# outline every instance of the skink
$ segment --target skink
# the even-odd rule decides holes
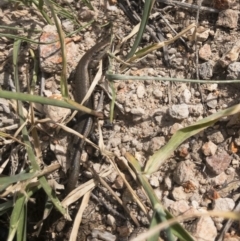
[[[87,92],[90,86],[89,71],[89,65],[93,58],[93,56],[99,52],[106,52],[107,48],[110,43],[110,35],[103,40],[95,45],[85,53],[79,62],[77,66],[74,81],[75,87],[75,91],[74,98],[77,103],[81,103]],[[75,150],[71,164],[70,173],[67,184],[66,189],[67,194],[73,190],[76,186],[79,175],[80,167],[80,163],[81,151],[84,145],[84,140],[78,138],[78,140],[73,140],[76,144],[76,150]],[[79,112],[77,116],[78,125],[76,130],[80,133],[87,138],[91,131],[93,123],[93,118],[91,115]],[[89,108],[93,109],[93,101],[91,97],[83,104]]]

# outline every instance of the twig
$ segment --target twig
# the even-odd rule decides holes
[[[197,42],[197,32],[195,27],[195,43],[196,49],[195,47],[196,51],[195,53],[196,57],[196,79],[199,80],[199,50]],[[202,0],[198,0],[198,8],[196,16],[196,26],[198,26],[199,20],[200,11],[201,11]],[[199,93],[200,93],[201,101],[205,110],[206,110],[205,106],[204,105],[203,95],[202,92],[201,87],[199,82],[197,85]]]
[[[153,15],[155,17],[159,15],[165,23],[176,36],[178,34],[174,29],[169,23],[169,21],[165,18],[161,12],[159,12]],[[186,42],[182,37],[179,38],[188,49],[189,47]]]
[[[199,67],[198,69],[199,60],[197,40],[197,32],[195,27],[195,43],[196,49],[195,47],[196,51],[195,53],[196,57],[196,78],[199,79]],[[196,27],[198,26],[199,20],[200,9],[202,4],[202,0],[198,0],[198,8],[196,16]]]
[[[187,8],[193,10],[198,10],[199,6],[198,5],[190,4],[182,2],[180,2],[172,0],[158,0],[156,1],[171,5],[176,5],[183,8]],[[200,10],[202,11],[206,11],[214,13],[219,13],[219,10],[218,10],[214,8],[212,8],[201,6]]]
[[[121,219],[126,220],[126,217],[121,214],[108,205],[102,200],[97,197],[97,196],[92,193],[91,192],[91,197],[96,201],[106,208],[108,211],[116,216],[120,217]]]

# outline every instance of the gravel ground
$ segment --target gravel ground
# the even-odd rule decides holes
[[[115,169],[111,169],[111,173],[104,179],[135,218],[134,222],[105,187],[99,184],[94,189],[84,213],[77,240],[130,240],[133,236],[146,230],[149,224],[148,216],[152,214],[149,202],[144,193],[126,169],[124,154],[128,152],[134,155],[143,167],[150,156],[165,144],[177,130],[239,102],[239,84],[203,84],[144,80],[114,81],[116,93],[116,106],[113,127],[102,126],[103,138],[106,149],[112,152],[118,157],[117,164],[148,211],[148,215],[140,210]],[[225,118],[184,142],[156,173],[149,176],[149,182],[164,206],[175,216],[185,213],[193,214],[210,210],[231,211],[238,205],[240,181],[239,176],[240,157],[238,149],[240,145],[239,115],[233,117]],[[201,10],[198,22],[196,41],[194,41],[193,31],[183,36],[164,50],[160,49],[148,55],[130,67],[123,74],[137,76],[155,76],[188,79],[221,80],[240,80],[240,63],[239,3],[235,0],[217,0],[215,1],[203,1],[202,5],[208,10]],[[117,4],[101,1],[93,1],[95,11],[90,10],[80,2],[69,1],[59,3],[68,10],[71,5],[74,18],[72,22],[59,13],[63,30],[68,34],[76,29],[75,19],[83,25],[93,18],[97,21],[86,29],[68,38],[67,45],[67,75],[69,79],[69,90],[73,92],[72,76],[79,60],[86,50],[95,44],[102,31],[100,25],[111,20],[115,37],[112,50],[116,49],[120,41],[131,32],[133,26]],[[58,97],[60,93],[61,54],[55,53],[56,45],[40,45],[23,43],[20,50],[19,63],[19,76],[21,92],[27,92],[28,81],[32,79],[33,61],[29,54],[29,49],[33,50],[39,62],[40,70],[34,94]],[[1,30],[2,32],[26,36],[32,40],[44,42],[53,41],[58,36],[55,28],[46,24],[40,14],[35,8],[1,2],[0,7],[0,25],[22,28],[18,30]],[[52,175],[56,180],[54,184],[60,199],[64,198],[62,188],[66,181],[66,172],[69,166],[69,155],[72,151],[71,143],[73,136],[65,131],[57,131],[55,127],[46,123],[38,124],[39,135],[45,165],[55,162],[61,163],[62,170]],[[149,25],[156,34],[161,31],[166,40],[174,36],[166,22],[177,32],[196,22],[197,12],[187,7],[183,8],[176,3],[172,5],[159,1],[152,10],[153,16]],[[73,223],[64,221],[56,212],[43,222],[43,227],[38,238],[34,226],[42,217],[44,193],[39,191],[35,198],[35,202],[27,204],[33,212],[29,212],[28,235],[29,240],[69,240]],[[199,241],[234,241],[240,240],[239,227],[233,223],[225,230],[226,221],[222,218],[203,217],[188,219],[183,225]],[[1,166],[8,159],[8,164],[1,172],[6,175],[18,173],[25,164],[25,153],[20,144],[8,142],[1,140]],[[12,55],[13,41],[5,37],[0,37],[0,82],[2,89],[13,91]],[[5,99],[0,99],[0,130],[12,134],[19,128],[19,121],[12,106]],[[36,118],[41,119],[48,117],[58,121],[70,113],[61,109],[43,107],[36,103]],[[90,146],[85,146],[90,155],[88,162],[97,173],[112,166]],[[122,46],[117,56],[123,60],[135,40],[131,39]],[[92,178],[92,174],[82,166],[79,185]],[[152,35],[147,31],[143,36],[141,47],[154,42]],[[109,116],[111,100],[106,96],[103,110],[106,121]],[[70,216],[74,219],[80,204],[79,200],[69,207]],[[141,15],[143,6],[140,0],[138,4],[129,1],[134,12]],[[120,63],[114,59],[112,63],[113,71],[120,73]],[[4,215],[1,222],[6,226],[8,220]],[[187,4],[197,4],[194,0],[188,0]],[[100,135],[95,124],[95,136]]]

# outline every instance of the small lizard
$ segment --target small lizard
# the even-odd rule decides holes
[[[77,66],[74,80],[75,86],[75,92],[74,96],[76,102],[80,104],[85,96],[90,86],[89,69],[89,65],[93,58],[96,53],[101,53],[106,52],[107,48],[110,44],[110,35],[108,35],[103,41],[99,42],[86,52],[80,60]],[[80,167],[80,163],[81,151],[84,145],[84,140],[79,138],[78,138],[76,142],[76,149],[73,156],[73,160],[71,162],[70,174],[68,180],[66,188],[66,193],[71,192],[76,186],[79,175]],[[93,117],[88,114],[79,112],[77,116],[78,125],[77,126],[77,131],[83,135],[84,137],[88,137],[91,131],[93,123]],[[93,101],[90,97],[85,103],[85,106],[92,109],[93,107]]]

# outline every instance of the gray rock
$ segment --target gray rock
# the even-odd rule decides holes
[[[122,142],[125,143],[131,141],[132,141],[133,137],[132,139],[132,136],[128,135],[124,135],[123,139],[122,137]]]
[[[190,112],[193,116],[198,117],[203,115],[203,106],[200,102],[199,104],[192,105],[188,105],[189,109]]]
[[[145,110],[143,108],[139,107],[135,108],[133,108],[131,109],[131,113],[134,115],[143,116],[145,114]]]
[[[99,238],[104,241],[115,241],[117,239],[115,235],[114,235],[109,232],[97,229],[93,229],[91,233],[92,237],[95,238]]]
[[[172,135],[177,131],[182,128],[184,127],[182,125],[178,123],[174,123],[171,128],[170,130],[170,134],[172,134]]]
[[[119,137],[115,137],[110,139],[109,144],[111,144],[112,147],[117,147],[120,143],[121,145],[121,138],[120,137],[118,138]]]
[[[239,136],[234,139],[234,143],[238,146],[240,146],[240,136]]]
[[[222,143],[225,139],[221,131],[215,130],[212,131],[207,134],[208,141],[209,140],[213,142],[213,143],[218,144]]]
[[[159,180],[157,176],[154,175],[150,177],[149,182],[151,186],[155,188],[159,187],[160,183],[159,184]]]
[[[169,207],[175,203],[174,201],[170,199],[165,196],[165,198],[164,196],[162,202],[164,207],[168,209]]]
[[[72,21],[71,21],[67,19],[62,21],[62,25],[65,31],[70,32],[71,32],[75,29],[74,28]]]
[[[213,156],[209,157],[206,158],[206,162],[207,166],[212,173],[216,175],[218,175],[223,172],[227,169],[231,162],[231,157],[226,151],[222,150]]]
[[[160,188],[155,188],[154,191],[156,195],[159,200],[162,200],[162,190],[161,192]]]
[[[172,179],[168,176],[164,178],[164,184],[167,189],[167,190],[171,190],[172,188]]]
[[[237,40],[233,45],[231,49],[229,51],[224,54],[223,55],[218,61],[218,62],[223,68],[227,67],[232,63],[237,61],[239,56],[240,46],[240,40]]]
[[[169,109],[169,113],[172,117],[180,120],[188,118],[189,114],[188,105],[184,104],[180,104],[176,105],[172,105]]]
[[[227,75],[227,79],[235,80],[240,79],[240,62],[236,62],[229,64],[229,65],[227,69],[228,74]]]
[[[181,97],[184,102],[185,103],[189,103],[191,99],[191,93],[188,89],[184,89],[184,90],[181,95]]]
[[[163,97],[163,95],[162,91],[158,89],[154,89],[153,91],[153,95],[157,98],[159,99]]]
[[[192,214],[196,213],[196,209],[192,207],[190,207],[187,201],[183,200],[180,200],[175,202],[169,206],[169,210],[173,215],[174,216],[178,216],[184,214]]]
[[[212,54],[210,45],[209,44],[205,44],[200,48],[199,53],[199,58],[200,58],[207,61],[209,60]]]
[[[213,186],[214,185],[219,186],[225,184],[227,181],[228,176],[227,176],[225,172],[222,172],[222,173],[213,178],[210,179]]]
[[[233,199],[229,198],[219,198],[215,200],[214,203],[214,210],[223,211],[232,211],[235,205],[235,201],[234,203]]]
[[[201,202],[202,198],[201,194],[200,196],[198,192],[195,192],[190,196],[189,201],[193,202],[197,202],[199,204]]]
[[[211,61],[207,61],[209,62],[205,62],[199,65],[199,74],[201,78],[206,80],[211,78],[213,75],[213,62]]]
[[[149,151],[152,153],[160,149],[165,143],[165,137],[163,136],[159,137],[155,137],[151,139],[149,147]]]
[[[195,170],[194,172],[195,167],[194,163],[188,160],[184,161],[179,162],[174,172],[173,177],[174,181],[178,184],[181,185],[186,182],[191,180],[194,181],[195,179]]]

